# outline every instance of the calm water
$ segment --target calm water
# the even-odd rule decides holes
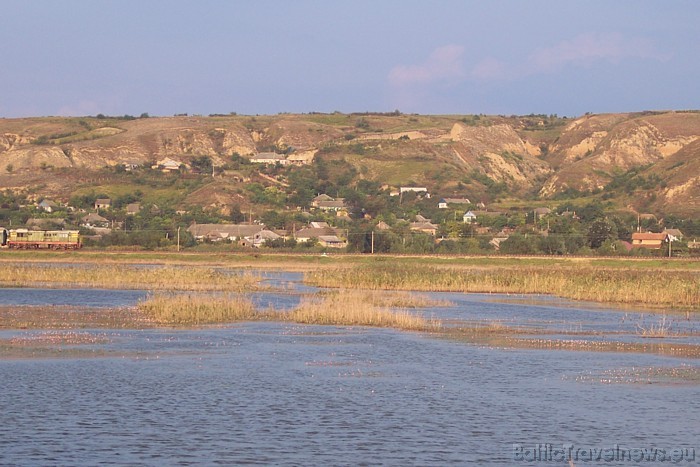
[[[445,340],[433,336],[382,329],[304,326],[275,323],[251,323],[194,330],[80,331],[106,338],[110,358],[0,360],[0,465],[228,465],[238,463],[273,465],[553,465],[557,462],[519,462],[514,459],[514,443],[528,449],[538,444],[573,444],[575,449],[607,449],[616,443],[627,448],[696,448],[695,460],[678,465],[698,465],[700,458],[700,383],[666,376],[665,368],[681,371],[698,368],[698,361],[639,354],[498,349]],[[554,303],[514,303],[510,297],[450,295],[456,306],[427,312],[476,320],[491,318],[559,323],[569,318],[591,326],[598,319],[603,326],[614,325],[625,313],[558,306]],[[287,307],[299,298],[293,291],[259,297]],[[656,465],[649,462],[580,462],[576,465]],[[0,289],[0,303],[7,299],[8,289]],[[64,291],[76,301],[81,291]]]

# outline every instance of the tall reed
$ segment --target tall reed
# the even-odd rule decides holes
[[[479,293],[542,293],[580,300],[634,304],[642,304],[652,306],[700,309],[700,273],[688,271],[655,271],[623,269],[556,267],[551,269],[538,267],[512,268],[479,268],[423,266],[414,264],[410,267],[389,265],[366,265],[334,270],[317,270],[305,274],[305,281],[310,284],[328,287],[405,290],[474,292]]]
[[[403,310],[396,310],[389,308],[375,305],[371,302],[372,297],[362,292],[344,290],[337,292],[327,293],[320,297],[305,299],[298,308],[290,312],[288,319],[295,322],[305,324],[340,325],[349,325],[385,327],[407,330],[434,331],[440,329],[440,322]]]
[[[139,303],[137,308],[151,318],[153,322],[160,324],[179,325],[191,325],[210,324],[252,320],[256,320],[256,311],[253,303],[248,298],[237,295],[226,294],[217,296],[193,294],[156,294]]]
[[[400,309],[395,309],[374,304],[379,301],[377,293],[369,294],[348,290],[338,292],[326,293],[303,300],[299,307],[291,311],[272,310],[256,311],[254,304],[247,297],[229,294],[222,295],[202,294],[155,294],[140,302],[137,307],[150,321],[157,324],[180,325],[195,325],[245,321],[275,320],[280,321],[288,321],[303,324],[347,325],[389,327],[398,329],[430,331],[440,329],[440,322]]]
[[[117,265],[88,265],[84,266],[66,265],[57,265],[47,266],[27,264],[23,265],[3,265],[3,272],[0,276],[0,284],[7,286],[76,287],[86,287],[114,289],[124,288],[158,290],[216,290],[239,291],[256,287],[260,280],[259,276],[248,272],[240,274],[229,274],[210,267],[184,266],[139,266]]]

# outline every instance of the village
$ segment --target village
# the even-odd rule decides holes
[[[82,245],[88,247],[177,248],[213,248],[237,250],[254,248],[372,253],[519,254],[586,254],[684,256],[700,254],[697,223],[685,221],[692,231],[690,237],[675,226],[650,214],[639,214],[637,218],[606,212],[600,203],[579,207],[563,203],[554,209],[540,206],[527,209],[493,209],[482,201],[474,202],[467,197],[437,196],[424,186],[370,186],[360,197],[354,189],[351,199],[319,193],[302,205],[289,205],[296,189],[286,192],[278,190],[280,174],[296,166],[312,166],[314,157],[292,159],[280,154],[262,153],[250,158],[249,164],[257,169],[258,179],[275,181],[262,189],[263,196],[273,190],[282,201],[271,207],[269,198],[259,199],[261,205],[245,213],[237,208],[227,214],[194,206],[161,206],[139,200],[139,193],[118,198],[85,196],[70,203],[44,198],[34,203],[11,203],[7,192],[0,213],[6,220],[4,229],[49,230],[79,229]],[[166,158],[145,169],[130,165],[121,169],[126,173],[148,170],[171,177],[203,179],[216,172],[208,160],[196,167],[172,158]],[[233,173],[252,188],[251,179]],[[677,219],[669,219],[674,223],[684,223]]]

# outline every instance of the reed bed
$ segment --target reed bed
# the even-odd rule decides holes
[[[240,321],[287,321],[302,324],[347,325],[387,327],[406,330],[432,331],[440,328],[439,321],[425,318],[402,309],[395,309],[374,304],[377,294],[367,294],[354,291],[342,291],[323,294],[303,300],[299,307],[291,311],[270,310],[256,311],[254,304],[245,296],[229,294],[221,295],[199,294],[154,294],[138,304],[138,309],[151,323],[171,325],[198,325],[224,323]]]
[[[214,268],[190,266],[161,266],[151,267],[120,265],[92,265],[80,266],[70,265],[66,266],[16,265],[3,265],[3,273],[0,278],[0,284],[4,286],[27,287],[80,287],[118,289],[181,290],[202,290],[239,291],[257,288],[261,279],[258,275],[248,272],[240,274],[227,274]]]
[[[189,294],[154,294],[138,304],[138,309],[155,323],[170,325],[192,325],[213,324],[240,321],[250,321],[259,319],[254,305],[249,298],[238,295],[228,294],[215,296],[211,295]]]
[[[395,308],[412,308],[448,307],[454,304],[447,300],[441,300],[433,299],[424,294],[420,294],[403,291],[388,291],[366,290],[362,292],[363,300],[375,306]]]
[[[654,270],[558,267],[554,268],[485,268],[444,267],[412,265],[411,268],[392,265],[364,265],[349,269],[321,270],[305,273],[305,281],[310,284],[327,287],[430,291],[448,291],[482,293],[550,294],[572,299],[627,304],[641,304],[654,307],[670,307],[700,310],[700,274],[692,271],[658,271]]]
[[[422,331],[438,331],[441,327],[441,322],[431,319],[403,310],[398,310],[383,306],[378,306],[372,303],[373,297],[362,292],[343,290],[338,292],[324,294],[321,298],[311,298],[306,300],[296,309],[289,313],[288,319],[297,323],[306,324],[364,326],[387,327],[405,330]]]

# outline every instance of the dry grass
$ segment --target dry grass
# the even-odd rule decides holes
[[[387,307],[374,305],[372,301],[376,299],[360,291],[351,291],[343,290],[338,292],[328,293],[321,298],[311,298],[305,301],[296,309],[290,313],[289,319],[298,323],[306,324],[366,326],[387,327],[406,330],[433,331],[440,329],[441,324],[438,320],[427,319],[422,316],[402,310],[393,310]]]
[[[426,266],[413,265],[409,267],[380,265],[363,265],[348,269],[324,269],[306,273],[305,281],[316,286],[398,290],[445,291],[486,293],[549,294],[579,300],[632,304],[643,304],[649,306],[700,309],[700,273],[687,271],[658,271],[625,269],[558,267],[551,268],[535,267],[509,268],[477,268]]]
[[[227,274],[211,267],[179,266],[146,267],[123,265],[98,265],[61,267],[57,266],[27,265],[4,265],[0,285],[13,287],[79,287],[121,289],[178,290],[216,290],[239,291],[257,288],[261,278],[257,275],[248,272],[241,274]]]
[[[404,291],[388,291],[366,290],[361,292],[365,301],[375,306],[398,308],[418,308],[441,307],[448,307],[454,304],[449,301],[432,299],[426,295],[413,293]]]
[[[637,324],[638,334],[643,337],[652,338],[663,338],[671,336],[671,323],[667,321],[665,314],[661,321],[647,326],[644,326],[640,324]]]
[[[329,293],[303,300],[298,308],[289,312],[273,310],[257,311],[249,299],[243,296],[229,294],[217,296],[198,294],[156,294],[139,303],[138,308],[148,319],[157,324],[178,325],[196,325],[246,321],[274,320],[308,324],[366,326],[388,327],[406,330],[432,331],[440,328],[440,322],[411,313],[402,309],[398,310],[374,304],[379,301],[377,293],[368,294],[355,291],[341,291]]]
[[[190,294],[156,294],[139,303],[137,308],[157,324],[178,325],[196,325],[222,323],[238,321],[251,321],[258,318],[253,304],[248,298],[238,295],[227,294],[218,296]]]

